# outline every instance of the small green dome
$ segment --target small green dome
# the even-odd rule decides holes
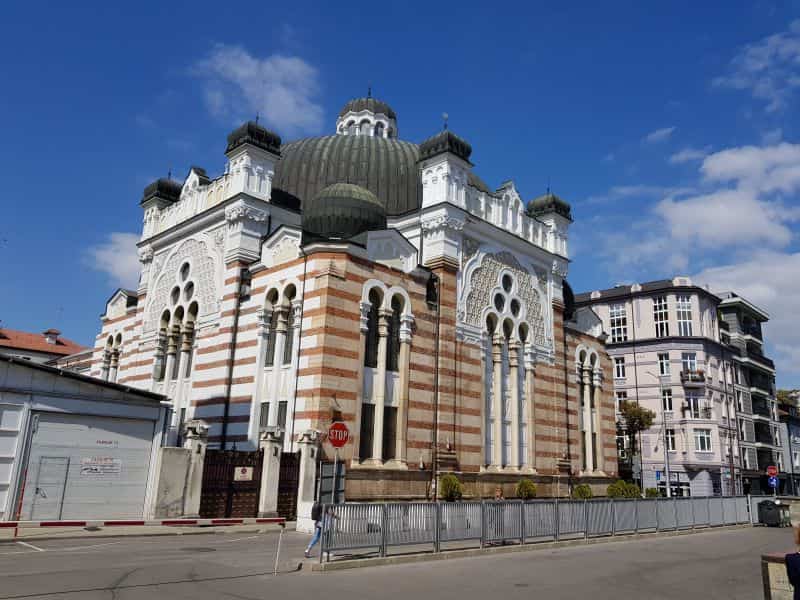
[[[386,229],[386,212],[380,200],[370,191],[357,185],[346,183],[336,183],[322,189],[308,202],[304,203],[302,214],[302,227],[304,231],[317,237],[339,239],[349,239],[367,231]]]
[[[570,204],[565,201],[551,192],[549,192],[529,202],[527,206],[527,213],[531,216],[539,216],[545,214],[554,212],[572,221]]]

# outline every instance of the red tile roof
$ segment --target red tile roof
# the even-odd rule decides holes
[[[6,349],[11,349],[19,351],[31,351],[59,355],[67,355],[82,351],[85,347],[70,340],[57,336],[56,343],[52,344],[48,342],[44,334],[29,333],[10,329],[3,327],[0,330],[0,352]],[[49,329],[46,333],[50,333],[54,331]]]

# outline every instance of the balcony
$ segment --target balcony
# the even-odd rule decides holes
[[[747,354],[747,356],[742,356],[740,359],[743,363],[763,369],[773,374],[775,370],[774,362],[768,358],[758,354]]]
[[[758,398],[753,398],[752,405],[752,412],[753,416],[764,417],[762,418],[771,419],[772,416],[770,408],[769,403]]]
[[[683,385],[687,387],[701,387],[705,385],[705,375],[703,371],[697,370],[692,371],[690,370],[683,370],[680,374],[680,379]]]

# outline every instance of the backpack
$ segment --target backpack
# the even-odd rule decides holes
[[[311,512],[311,519],[314,521],[320,521],[322,516],[322,506],[319,502],[315,502],[312,507]]]

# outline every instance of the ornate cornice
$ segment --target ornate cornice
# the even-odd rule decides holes
[[[431,232],[448,229],[454,231],[459,231],[463,230],[465,224],[465,220],[447,215],[440,215],[422,222],[421,227],[424,232]]]
[[[260,210],[253,207],[242,204],[236,204],[226,208],[225,213],[226,222],[230,224],[235,224],[247,220],[255,222],[266,222],[268,215],[267,211]]]

